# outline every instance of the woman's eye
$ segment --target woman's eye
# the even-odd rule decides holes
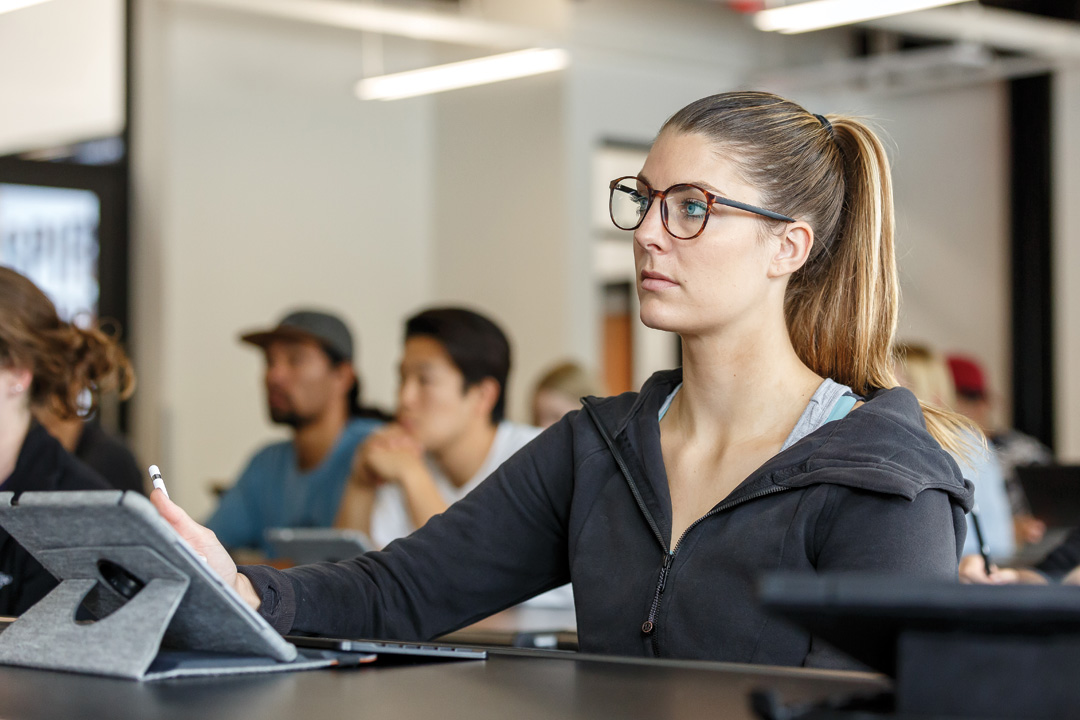
[[[684,200],[681,205],[680,211],[688,218],[699,218],[704,216],[708,211],[708,206],[706,202],[698,200]]]

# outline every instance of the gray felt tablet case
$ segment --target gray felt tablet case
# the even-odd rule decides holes
[[[14,493],[0,493],[0,525],[62,582],[0,634],[0,663],[142,679],[198,675],[262,672],[328,665],[330,660],[298,657],[296,647],[286,641],[221,580],[157,512],[146,498],[136,493],[116,491],[26,492],[13,505]],[[115,590],[117,566],[137,583]],[[97,621],[75,621],[80,603]]]

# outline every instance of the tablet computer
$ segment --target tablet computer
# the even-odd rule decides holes
[[[297,564],[320,562],[336,562],[349,559],[374,549],[374,544],[367,535],[357,530],[332,528],[271,528],[266,531],[266,538],[278,557],[290,559]]]
[[[127,663],[149,665],[159,647],[268,658],[285,663],[296,659],[298,651],[240,598],[160,515],[147,498],[138,493],[115,491],[0,493],[0,524],[62,584],[22,616],[0,636],[4,661],[41,666],[46,662],[59,664],[62,669],[93,671],[94,664],[119,667]],[[87,610],[95,622],[75,623],[75,607]],[[133,666],[127,670],[105,673],[139,676]],[[129,656],[150,653],[145,663]]]

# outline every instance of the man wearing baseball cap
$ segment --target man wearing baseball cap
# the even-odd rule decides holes
[[[359,406],[359,382],[353,366],[354,349],[352,336],[341,319],[328,313],[303,308],[288,314],[274,328],[242,334],[240,340],[263,349],[266,365],[264,378],[271,421],[291,427],[293,439],[265,446],[253,456],[233,487],[224,495],[218,508],[206,524],[227,548],[252,548],[274,556],[264,532],[273,527],[331,527],[350,471],[351,458],[357,445],[380,424],[377,411],[367,411]]]

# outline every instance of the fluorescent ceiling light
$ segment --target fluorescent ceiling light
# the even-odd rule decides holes
[[[526,50],[484,57],[476,59],[363,79],[357,83],[355,90],[357,96],[363,100],[393,100],[545,73],[563,69],[569,65],[569,54],[563,49],[534,49]]]
[[[173,0],[192,4],[213,6],[285,19],[416,39],[507,49],[543,44],[540,33],[531,29],[486,21],[456,13],[392,6],[373,1],[339,0]]]
[[[755,27],[760,30],[794,34],[849,24],[964,2],[969,0],[809,0],[800,3],[759,11],[754,16]]]
[[[0,14],[47,2],[49,0],[0,0]]]

